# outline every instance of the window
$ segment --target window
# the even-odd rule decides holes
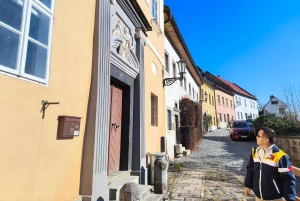
[[[243,120],[243,116],[242,112],[240,112],[241,116],[242,121]]]
[[[247,113],[245,113],[245,119],[249,118],[248,117]]]
[[[158,110],[157,112],[158,105],[157,96],[156,96],[153,94],[151,94],[151,125],[153,126],[157,126],[158,124],[157,125],[158,121],[157,118],[158,112],[157,114]]]
[[[165,54],[165,68],[168,73],[169,71],[169,56],[166,52]]]
[[[253,103],[253,107],[255,110],[255,103]]]
[[[218,104],[220,104],[220,95],[218,95]]]
[[[229,114],[227,114],[227,121],[230,122]]]
[[[167,109],[167,120],[168,126],[167,124],[168,130],[172,130],[172,119],[171,110]]]
[[[49,75],[50,47],[51,41],[53,18],[53,13],[54,1],[48,0],[38,1],[40,0],[6,0],[4,1],[0,1],[0,71],[15,75],[43,83],[47,83]]]
[[[285,109],[283,108],[279,108],[279,113],[281,114],[285,114]]]
[[[192,96],[194,100],[194,88],[192,88]]]
[[[252,102],[250,100],[250,106],[252,109]]]
[[[224,97],[222,97],[222,102],[223,106],[225,106],[224,99]]]
[[[187,91],[187,85],[186,78],[184,78],[184,90]]]
[[[211,95],[209,93],[209,105],[211,105]]]
[[[239,120],[240,118],[239,112],[238,111],[237,114]]]
[[[230,100],[230,105],[232,109],[233,104],[232,106],[232,100]]]
[[[216,125],[215,121],[215,117],[213,117],[213,124]]]
[[[152,14],[153,18],[157,20],[157,12],[158,14],[157,10],[158,12],[157,0],[152,0]]]
[[[222,114],[220,112],[219,115],[220,122],[222,122]]]
[[[278,101],[271,101],[272,106],[273,105],[277,105],[278,103]]]
[[[228,108],[228,99],[226,97],[226,105]]]
[[[176,77],[177,77],[176,66],[175,62],[174,64],[173,62],[173,76]]]
[[[189,94],[191,97],[191,85],[189,83]]]
[[[224,122],[226,122],[226,114],[224,114]]]
[[[212,104],[214,107],[214,97],[212,95]]]
[[[246,101],[246,99],[244,99],[245,106],[247,106]]]

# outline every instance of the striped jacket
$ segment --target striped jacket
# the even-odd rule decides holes
[[[258,151],[261,147],[256,147],[252,148],[252,150],[249,161],[247,165],[247,172],[244,183],[245,187],[251,188],[256,196],[261,199],[265,200],[269,200],[278,199],[284,197],[286,201],[294,201],[296,192],[296,179],[294,174],[292,170],[292,166],[290,162],[290,157],[275,145],[274,144],[264,158],[259,158]]]

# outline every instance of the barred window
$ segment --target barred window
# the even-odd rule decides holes
[[[151,125],[153,126],[157,126],[158,121],[157,118],[157,110],[158,106],[157,105],[157,96],[156,96],[153,94],[151,94]]]

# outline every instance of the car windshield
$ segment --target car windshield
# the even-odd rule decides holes
[[[233,125],[234,128],[244,128],[249,127],[247,123],[245,122],[234,122]]]

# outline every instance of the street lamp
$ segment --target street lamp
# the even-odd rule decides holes
[[[180,77],[166,78],[163,80],[163,87],[165,86],[169,86],[173,84],[176,80],[182,81],[183,80],[186,68],[186,61],[182,58],[181,57],[180,61],[177,62],[179,71]]]
[[[204,95],[205,99],[201,100],[198,101],[202,103],[203,101],[207,102],[208,96],[207,92],[206,91]]]

